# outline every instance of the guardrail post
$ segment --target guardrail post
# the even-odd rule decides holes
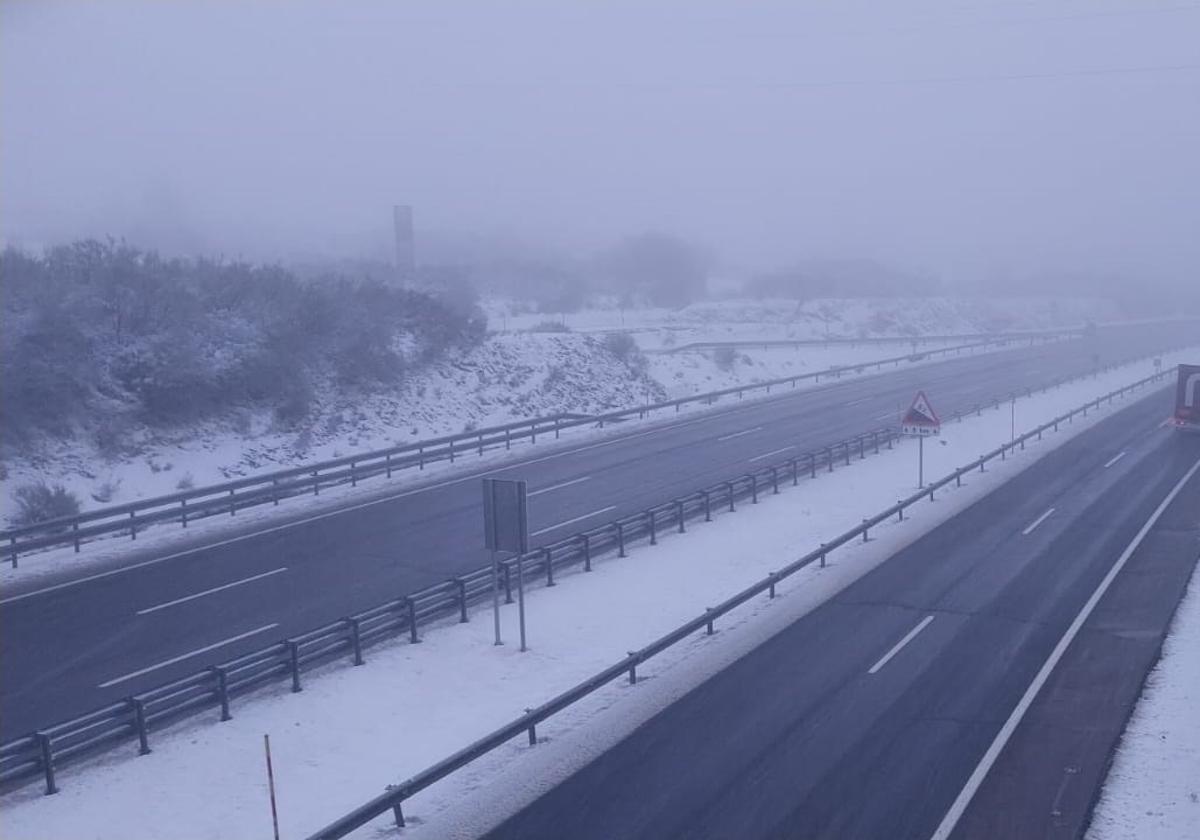
[[[233,516],[235,515],[236,507],[236,502],[235,491],[231,488],[229,491],[229,499],[230,515]]]
[[[424,466],[424,455],[423,446],[418,446],[418,456],[419,470],[423,470]]]
[[[868,519],[864,518],[862,521],[863,525],[862,538],[863,543],[867,543],[869,539],[867,523],[868,523]]]
[[[750,480],[752,493],[752,504],[758,504],[758,492],[757,475],[752,473],[747,476]]]
[[[652,509],[647,511],[648,524],[650,535],[650,545],[657,545],[656,524],[656,512]]]
[[[314,469],[311,473],[313,480],[313,484],[314,496],[319,495],[319,485],[320,487],[318,471]]]
[[[893,445],[896,438],[896,434],[892,431],[888,429],[887,436],[887,441],[888,449],[891,450],[893,449]]]
[[[865,454],[864,450],[865,444],[865,439],[863,436],[859,436],[858,442],[859,446],[859,450],[860,460],[865,458]]]
[[[460,611],[459,623],[467,623],[469,620],[467,610],[467,595],[465,578],[457,577],[452,579],[456,586]]]
[[[135,512],[131,510],[129,514],[130,520],[130,525],[131,539],[136,541],[136,536],[137,532]]]
[[[584,563],[584,571],[588,572],[592,571],[590,549],[590,538],[585,532],[578,535],[582,542],[582,548]]]
[[[536,723],[532,721],[529,725],[527,730],[529,747],[536,746],[537,741],[536,730]],[[527,708],[525,710],[526,715],[531,713],[533,709]]]
[[[821,552],[819,556],[819,568],[826,568],[826,543],[821,543],[820,548]]]
[[[635,651],[628,651],[628,655],[632,660],[630,664],[628,681],[630,685],[636,684],[637,680],[636,669],[637,660]]]
[[[402,809],[402,800],[401,800],[394,803],[392,807],[393,816],[396,826],[400,828],[406,827],[406,823],[404,817]]]
[[[714,620],[713,613],[715,608],[707,607],[706,612],[709,617],[706,626],[706,635],[714,635],[714,629],[713,624]]]
[[[816,459],[814,453],[809,453],[808,457],[809,459],[809,464],[810,478],[815,479],[816,473]]]
[[[732,482],[724,482],[728,492],[728,499],[729,511],[732,512],[735,510],[734,487]]]
[[[536,443],[537,426],[537,422],[535,421],[530,425],[531,431],[531,443]]]
[[[684,533],[685,531],[684,504],[682,500],[676,500],[674,504],[678,525],[678,533]]]
[[[291,692],[296,693],[300,692],[302,688],[300,677],[299,648],[299,642],[291,640],[285,640],[288,649],[292,682]]]
[[[349,630],[354,663],[355,666],[360,666],[364,664],[362,653],[361,640],[361,627],[359,618],[347,617],[345,621]]]
[[[791,468],[793,486],[798,485],[798,464],[797,459],[793,458],[788,462]]]
[[[231,715],[229,709],[229,700],[227,678],[227,674],[224,668],[217,666],[212,666],[210,669],[214,675],[216,680],[216,692],[221,710],[220,720],[223,722],[231,719]]]
[[[774,599],[776,595],[776,573],[773,571],[768,574],[769,586],[769,598]]]
[[[410,596],[405,598],[409,619],[410,643],[415,644],[420,643],[420,639],[418,633],[418,624],[416,606],[414,598]]]
[[[615,523],[617,533],[618,547],[618,557],[626,557],[624,538],[623,524],[619,521]]]
[[[874,450],[874,454],[879,454],[879,450],[878,431],[872,431],[872,437]]]
[[[962,487],[961,481],[962,475],[961,471],[956,471],[955,475],[956,483],[956,487]]]
[[[708,490],[699,491],[703,499],[705,519],[704,522],[711,522],[711,515],[710,494]]]
[[[985,460],[984,456],[980,456],[978,463],[980,473],[985,472]]]
[[[387,453],[385,456],[385,470],[387,478],[391,478],[392,472],[391,454]]]
[[[902,522],[904,518],[904,511],[903,500],[898,500],[897,503],[898,510],[897,511],[898,517],[898,521]]]
[[[52,795],[58,792],[55,779],[55,770],[53,760],[53,745],[51,735],[39,732],[34,734],[39,746],[42,767],[45,780],[45,795]]]
[[[771,468],[771,475],[773,487],[773,494],[779,494],[778,475],[778,471],[777,467],[773,466]]]
[[[831,473],[833,470],[833,451],[832,447],[826,447],[827,465],[827,471]]]
[[[846,441],[842,443],[844,451],[844,462],[845,466],[849,466],[851,461],[850,460],[850,452],[849,443],[850,442]]]
[[[505,447],[507,451],[511,449],[511,430],[506,428],[504,431],[505,437]]]
[[[80,540],[78,535],[79,525],[77,521],[72,524],[74,553],[79,553],[80,549]],[[14,569],[15,567],[15,550],[14,552]],[[15,537],[14,542],[15,544]]]
[[[553,567],[552,562],[551,549],[547,547],[542,549],[545,558],[547,579],[546,586],[551,587],[556,586],[553,575]]]
[[[144,702],[140,699],[132,697],[128,699],[132,706],[134,717],[134,725],[138,736],[139,748],[138,755],[144,755],[150,754],[151,750],[148,744],[148,730]]]
[[[453,463],[455,458],[454,441],[452,438],[449,442],[449,459],[450,463]]]
[[[478,453],[481,457],[484,453],[484,435],[480,432],[478,439]]]
[[[561,418],[556,416],[554,421],[555,425],[555,439],[559,439],[560,435],[560,430]]]

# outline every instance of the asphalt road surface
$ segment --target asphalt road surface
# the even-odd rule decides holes
[[[129,552],[138,564],[98,574],[95,568],[6,590],[0,602],[0,740],[6,740],[182,676],[484,565],[478,472],[433,481],[422,486],[399,485],[389,497],[322,514],[295,513],[256,532],[160,556]],[[739,474],[759,459],[780,460],[880,425],[893,425],[917,388],[926,389],[938,410],[947,415],[1018,389],[1091,370],[1095,362],[1119,361],[1191,339],[1195,324],[1106,328],[1089,339],[959,358],[784,394],[681,418],[677,424],[632,428],[626,436],[553,448],[530,447],[527,459],[488,471],[490,475],[526,478],[531,489],[530,514],[535,546]]]
[[[831,600],[671,705],[612,748],[492,830],[489,840],[554,838],[839,838],[929,839],[1050,653],[1107,572],[1163,499],[1200,458],[1200,440],[1160,427],[1171,406],[1169,394],[1154,394],[1079,435],[979,502],[909,546]],[[1194,548],[1180,555],[1171,541],[1156,545],[1183,567],[1196,563]],[[1194,505],[1200,493],[1200,472],[1180,498],[1178,505]],[[955,836],[1042,836],[1023,832]]]

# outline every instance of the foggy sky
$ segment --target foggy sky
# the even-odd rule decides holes
[[[0,3],[0,222],[5,240],[35,245],[106,233],[172,251],[286,259],[312,255],[387,256],[390,205],[414,204],[419,234],[472,234],[569,252],[593,250],[624,234],[655,228],[693,239],[740,267],[764,267],[804,258],[873,257],[948,277],[1082,269],[1192,283],[1200,260],[1200,5],[1168,0],[783,2],[446,2],[206,2],[65,4],[42,1]]]

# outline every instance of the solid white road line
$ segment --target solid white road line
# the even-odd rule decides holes
[[[1027,536],[1055,512],[1056,508],[1051,507],[1023,530],[1022,535]]]
[[[584,476],[579,478],[536,490],[528,493],[527,496],[532,497],[557,490],[589,480],[591,476]]]
[[[789,445],[748,459],[750,462],[754,462],[765,459],[796,448],[794,445]]]
[[[559,528],[564,527],[601,514],[614,510],[616,506],[609,506],[584,515],[532,532],[529,536],[538,536]]]
[[[1112,466],[1122,459],[1125,456],[1126,452],[1122,451],[1104,464],[1104,468],[1108,468]]]
[[[725,441],[729,440],[757,432],[762,430],[762,426],[746,430],[745,430],[730,434],[725,435],[717,438],[718,441]]]
[[[1079,612],[1052,652],[978,764],[932,836],[930,840],[947,840],[1010,738],[1071,643],[1117,576],[1171,503],[1200,468],[1198,459],[1159,505],[1122,553]]]
[[[137,611],[136,615],[145,615],[163,609],[248,583],[281,573],[287,570],[287,567],[281,567],[276,569],[229,583]]]
[[[881,669],[904,647],[934,620],[935,615],[928,615],[911,630],[879,660],[867,672],[870,676],[876,673]]]
[[[279,623],[272,623],[187,653],[183,654],[100,684],[99,688],[106,688],[124,682],[153,671],[241,640],[277,627]]]

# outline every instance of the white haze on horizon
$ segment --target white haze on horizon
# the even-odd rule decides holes
[[[1126,0],[973,2],[568,2],[139,3],[16,2],[0,5],[0,223],[7,242],[45,243],[106,234],[175,252],[287,259],[334,255],[390,258],[390,205],[414,204],[420,235],[583,254],[642,229],[666,230],[709,248],[735,267],[768,268],[807,258],[870,257],[945,277],[1089,271],[1187,287],[1200,258],[1200,4]]]

